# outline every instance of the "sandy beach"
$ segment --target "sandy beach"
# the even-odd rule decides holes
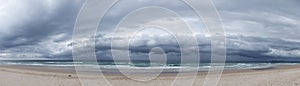
[[[51,69],[39,67],[35,67],[13,66],[0,66],[0,86],[82,86],[75,72],[57,69]],[[219,83],[218,82],[218,86],[300,86],[300,66],[283,66],[276,68],[272,69],[258,70],[232,70],[224,71]],[[120,75],[112,75],[106,74],[105,76],[107,81],[111,83],[112,86],[121,86],[125,85],[130,86],[166,86],[170,85],[176,76],[177,75],[171,74],[163,74],[151,81],[138,81],[132,80],[124,76]],[[96,75],[90,74],[85,75],[81,75],[84,77],[82,79],[90,84],[85,86],[103,86],[106,80],[98,80]],[[194,86],[201,86],[204,81],[206,73],[199,73],[197,77],[199,77],[195,81]],[[192,80],[189,74],[187,74],[186,77],[179,77],[184,81]],[[182,83],[183,86],[188,84]],[[98,81],[98,85],[94,84]]]

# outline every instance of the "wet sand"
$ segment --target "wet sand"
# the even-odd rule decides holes
[[[29,66],[0,66],[0,86],[83,86],[83,82],[85,86],[103,86],[107,85],[118,86],[168,86],[173,83],[174,79],[176,78],[176,74],[164,74],[160,75],[156,78],[150,81],[139,81],[133,80],[127,77],[120,74],[104,74],[104,77],[100,77],[100,75],[90,74],[89,73],[78,75],[82,78],[79,79],[75,71],[71,70],[66,70],[58,68],[31,67]],[[300,68],[299,64],[294,66],[282,66],[274,68],[268,69],[246,70],[228,70],[224,71],[220,80],[218,83],[218,86],[300,86]],[[178,81],[174,83],[177,86],[187,86],[189,85],[200,86],[204,83],[207,72],[199,72],[195,81],[191,84],[193,80],[194,75],[188,73],[181,77],[177,77]],[[137,75],[133,78],[152,78],[145,76]],[[106,83],[109,81],[110,85]]]

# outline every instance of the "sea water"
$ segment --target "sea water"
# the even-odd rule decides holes
[[[211,68],[216,64],[225,68],[223,69],[225,70],[246,69],[265,69],[279,66],[284,65],[296,65],[300,63],[282,63],[262,62],[230,62],[224,63],[224,67],[223,63],[216,63],[213,65],[207,62],[197,63],[182,64],[178,63],[169,63],[161,64],[163,63],[158,63],[140,62],[124,62],[104,61],[82,61],[62,60],[0,60],[0,65],[9,66],[30,66],[47,67],[66,68],[66,69],[70,68],[74,68],[75,66],[87,69],[87,71],[98,71],[99,69],[103,72],[108,73],[119,73],[117,70],[121,69],[126,70],[136,69],[145,70],[150,70],[148,71],[155,70],[163,70],[167,73],[177,72],[180,70],[178,69],[183,70],[187,72],[190,71],[194,71],[196,70],[200,72],[201,71],[207,71]]]

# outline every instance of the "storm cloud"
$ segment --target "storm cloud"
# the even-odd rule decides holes
[[[214,0],[215,5],[220,14],[224,28],[226,37],[227,53],[227,61],[271,61],[276,60],[285,61],[300,60],[300,14],[300,2],[297,0],[250,0],[252,1],[232,0],[223,1],[221,0]],[[76,18],[85,0],[2,0],[0,4],[0,59],[72,59],[72,45],[80,43],[72,42],[72,34]],[[190,7],[176,0],[171,2],[165,0],[159,1],[144,0],[136,1],[124,0],[113,6],[105,16],[98,29],[95,39],[97,58],[109,60],[112,59],[111,50],[122,50],[127,44],[120,43],[117,48],[112,48],[111,44],[115,27],[123,17],[127,15],[130,11],[141,7],[154,5],[159,6],[164,6],[176,12],[182,16],[185,22],[189,23],[196,36],[198,44],[193,46],[199,46],[201,60],[209,60],[211,48],[209,32],[206,29],[203,22],[193,11]],[[169,33],[158,30],[146,30],[135,35],[131,38],[127,36],[114,37],[114,40],[131,40],[129,50],[132,58],[139,60],[147,59],[151,49],[155,47],[161,47],[170,59],[180,59],[181,51],[176,39]],[[124,27],[122,35],[139,28],[133,27],[147,23],[152,24],[159,23],[173,25],[176,29],[176,18],[172,17],[166,17],[164,18],[153,18],[135,19],[141,23]],[[150,10],[144,14],[155,14],[155,10]],[[188,34],[182,34],[181,37],[189,37],[194,35]],[[143,22],[143,20],[148,20],[151,19],[151,22]],[[129,3],[134,5],[129,7]]]

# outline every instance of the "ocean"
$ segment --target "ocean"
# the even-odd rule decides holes
[[[148,71],[155,70],[165,70],[162,72],[167,73],[177,73],[179,69],[183,70],[187,72],[196,70],[200,72],[203,71],[207,71],[212,67],[210,63],[205,62],[201,63],[191,63],[187,64],[173,63],[167,63],[163,64],[161,63],[157,63],[141,62],[124,62],[104,61],[98,61],[98,63],[86,61],[77,61],[75,62],[71,60],[0,60],[0,65],[5,66],[29,66],[46,67],[63,68],[67,69],[74,68],[76,64],[76,66],[87,69],[85,70],[88,71],[98,71],[99,67],[103,73],[119,73],[118,69],[122,69],[129,70],[133,69],[150,70]],[[266,69],[284,65],[296,65],[300,63],[291,62],[289,63],[275,62],[226,62],[224,66],[224,70],[246,69]]]

